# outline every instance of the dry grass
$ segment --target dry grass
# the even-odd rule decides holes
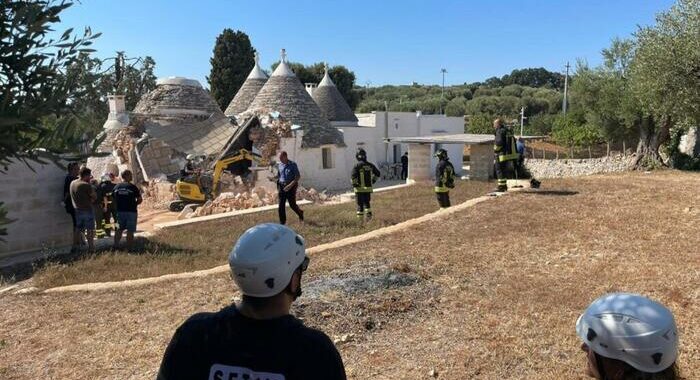
[[[339,346],[350,379],[425,379],[433,368],[441,379],[584,379],[584,357],[573,329],[576,318],[589,302],[606,292],[621,290],[642,293],[661,301],[675,313],[682,341],[678,363],[684,379],[700,379],[700,288],[700,233],[700,175],[674,172],[661,172],[648,175],[640,173],[547,181],[543,190],[562,191],[514,195],[480,204],[439,223],[428,224],[383,238],[315,255],[304,283],[309,285],[342,271],[364,273],[369,268],[384,266],[420,277],[420,281],[409,286],[346,294],[341,288],[316,298],[303,295],[293,311],[308,324],[325,330],[331,337],[354,332],[354,339]],[[227,275],[219,275],[115,291],[20,296],[0,295],[3,306],[0,335],[0,377],[8,379],[37,378],[153,378],[163,351],[176,326],[193,312],[217,309],[229,303],[236,293]],[[505,239],[496,227],[509,231]]]
[[[265,222],[278,222],[277,210],[165,230],[147,240],[141,239],[142,249],[137,253],[106,251],[70,263],[49,265],[39,270],[34,277],[35,285],[44,288],[88,282],[114,281],[147,277],[211,268],[225,263],[228,252],[239,235],[251,226]],[[298,223],[296,215],[288,209],[288,222],[306,238],[308,247],[363,233],[373,229],[395,224],[436,210],[438,206],[432,187],[426,184],[404,188],[389,192],[374,194],[372,204],[375,219],[364,225],[355,219],[355,202],[335,205],[316,205],[304,207],[306,223],[302,225]],[[485,194],[494,185],[481,182],[459,182],[451,194],[452,202],[457,203]]]

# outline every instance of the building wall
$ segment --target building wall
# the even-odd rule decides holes
[[[368,158],[378,163],[385,162],[400,162],[400,156],[409,149],[407,144],[384,144],[384,139],[387,132],[389,137],[407,137],[448,135],[464,133],[464,122],[462,117],[448,117],[444,115],[424,115],[419,112],[390,112],[376,111],[370,114],[361,114],[357,115],[361,127],[352,128],[348,127],[340,128],[344,131],[346,138],[346,144],[353,149],[351,157],[354,161],[354,151],[355,147],[351,142],[356,141],[365,142],[364,148],[368,153]],[[441,146],[448,151],[448,155],[453,163],[457,174],[461,174],[463,147],[462,143]],[[433,173],[438,160],[432,157],[430,167]],[[439,148],[432,144],[430,149],[433,153]],[[396,158],[394,154],[394,145],[398,145]],[[389,128],[385,130],[387,120]]]
[[[5,257],[24,252],[31,252],[46,248],[66,246],[71,244],[72,236],[72,226],[71,219],[62,205],[63,185],[66,172],[51,162],[44,165],[32,163],[33,172],[24,163],[12,162],[5,173],[0,175],[0,201],[4,202],[9,218],[16,221],[7,226],[8,234],[5,238],[5,242],[0,242],[0,259]]]
[[[307,149],[301,149],[302,132],[297,132],[296,138],[282,138],[281,149],[287,152],[290,159],[296,162],[299,168],[301,176],[301,185],[307,188],[314,188],[320,191],[325,190],[342,190],[350,187],[350,169],[346,165],[346,152],[349,147],[339,147],[335,145],[323,145],[317,148]],[[331,168],[324,169],[322,156],[323,148],[331,149]]]

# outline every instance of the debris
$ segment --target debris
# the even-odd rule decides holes
[[[430,370],[428,374],[429,374],[430,377],[436,378],[440,375],[439,374],[437,370],[433,368],[433,369]]]

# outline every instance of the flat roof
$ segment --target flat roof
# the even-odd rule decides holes
[[[440,144],[463,144],[470,145],[493,144],[494,140],[494,135],[490,134],[453,134],[451,135],[419,136],[413,137],[393,137],[383,139],[387,143],[427,144],[437,143]],[[546,136],[521,136],[525,140],[537,140],[546,138]]]

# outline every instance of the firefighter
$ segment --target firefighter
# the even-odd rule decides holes
[[[514,167],[515,163],[519,158],[519,154],[517,152],[516,143],[512,129],[508,128],[500,119],[496,119],[493,124],[495,131],[495,136],[494,147],[496,175],[498,183],[497,192],[503,192],[507,191],[507,180],[508,173],[512,171],[510,167]]]
[[[371,198],[371,194],[373,191],[372,185],[377,181],[380,176],[380,172],[375,165],[367,161],[367,156],[365,150],[360,148],[355,155],[358,162],[354,167],[352,171],[351,178],[356,198],[357,206],[356,217],[361,220],[364,216],[368,222],[372,217],[372,212],[370,204]]]
[[[449,196],[449,190],[455,187],[455,171],[453,166],[450,161],[446,150],[441,148],[437,150],[434,156],[440,159],[436,166],[435,173],[435,191],[438,203],[442,210],[451,206]]]

